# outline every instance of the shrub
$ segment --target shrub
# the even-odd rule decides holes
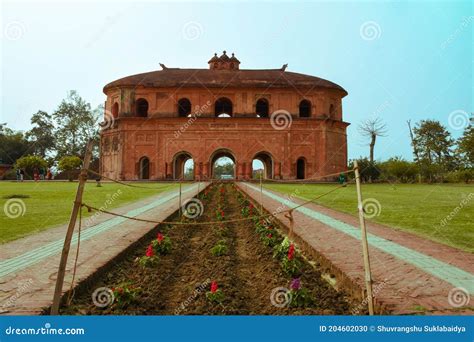
[[[138,295],[141,291],[140,287],[135,286],[128,282],[123,283],[112,289],[114,296],[116,305],[122,308],[127,306],[135,301]]]
[[[168,254],[171,250],[172,245],[171,240],[168,236],[164,236],[162,233],[158,233],[156,238],[152,243],[154,251],[159,254],[162,255]]]
[[[214,256],[219,256],[226,255],[228,251],[227,245],[225,240],[219,240],[217,244],[210,249],[211,254]]]
[[[152,244],[150,244],[147,248],[145,256],[143,256],[139,259],[139,263],[143,268],[152,267],[158,264],[159,260],[158,256],[155,255]]]
[[[37,169],[42,168],[46,168],[47,166],[47,162],[42,158],[38,156],[30,155],[26,156],[25,156],[18,159],[15,164],[15,168],[21,168],[25,170],[29,175],[33,174],[33,171],[36,167]]]
[[[225,298],[224,294],[218,287],[218,285],[216,281],[212,281],[211,284],[210,289],[211,290],[206,293],[206,298],[212,303],[217,304],[221,304]]]
[[[294,278],[291,283],[290,285],[290,289],[291,299],[289,306],[292,307],[305,307],[310,306],[314,302],[312,297],[307,289],[302,288],[300,278]]]
[[[71,171],[77,170],[80,166],[81,166],[82,162],[80,158],[76,156],[64,156],[59,160],[58,167],[60,170],[65,172],[69,175],[68,176],[69,181],[72,181],[72,175]]]

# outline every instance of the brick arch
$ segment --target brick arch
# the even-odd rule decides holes
[[[227,157],[231,159],[234,163],[234,178],[237,178],[237,166],[238,160],[235,153],[230,149],[226,148],[218,148],[211,153],[208,160],[209,160],[209,170],[208,174],[209,174],[211,178],[214,178],[214,164],[217,160],[218,159],[222,157]]]
[[[181,151],[176,153],[173,157],[172,162],[172,175],[173,179],[177,179],[175,180],[182,179],[184,176],[184,166],[187,160],[191,159],[194,161],[193,155],[190,153],[186,151]]]
[[[259,160],[263,163],[264,167],[264,172],[265,170],[264,177],[266,179],[273,179],[274,177],[274,159],[273,155],[269,152],[265,150],[255,152],[252,158],[251,163],[252,175],[253,173],[253,160],[257,159],[258,160]]]

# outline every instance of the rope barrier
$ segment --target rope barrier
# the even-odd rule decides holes
[[[221,221],[194,222],[158,221],[138,218],[116,213],[102,209],[94,207],[83,202],[80,205],[86,207],[90,211],[95,211],[136,221],[158,224],[179,225],[200,225],[223,224],[230,223],[253,220],[257,218],[274,217],[278,215],[286,213],[303,206],[331,193],[343,187],[346,187],[347,183],[336,187],[314,198],[308,200],[290,209],[280,211],[276,213],[272,214],[265,214],[250,216],[245,218],[233,219]]]

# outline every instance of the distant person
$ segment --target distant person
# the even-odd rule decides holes
[[[39,170],[39,176],[40,180],[44,180],[45,178],[45,170],[42,166]]]
[[[23,182],[24,180],[24,178],[25,174],[24,169],[20,169],[20,181]]]
[[[21,181],[22,180],[21,177],[21,173],[19,168],[17,168],[16,171],[16,179],[17,181]]]
[[[34,181],[38,181],[39,179],[39,172],[38,168],[34,168],[33,173],[33,175]]]
[[[52,174],[50,169],[48,167],[47,172],[47,180],[51,180],[52,178]]]

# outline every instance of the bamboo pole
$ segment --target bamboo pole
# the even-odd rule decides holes
[[[372,289],[372,278],[371,273],[369,253],[365,221],[363,207],[359,170],[357,161],[354,161],[355,175],[357,194],[358,206],[359,218],[361,230],[361,238],[363,253],[363,257],[365,273],[365,279],[367,295],[368,303],[369,314],[374,316],[374,307]]]
[[[264,175],[260,174],[260,214],[263,214],[263,187],[262,180],[262,176]]]
[[[59,266],[57,276],[56,283],[51,310],[51,315],[58,315],[63,286],[69,251],[76,221],[82,202],[82,198],[85,184],[87,180],[87,170],[89,166],[91,158],[93,144],[91,140],[87,145],[82,168],[79,177],[79,181],[75,199],[68,226],[64,242]]]
[[[181,217],[182,213],[182,186],[181,179],[179,179],[179,214]]]

